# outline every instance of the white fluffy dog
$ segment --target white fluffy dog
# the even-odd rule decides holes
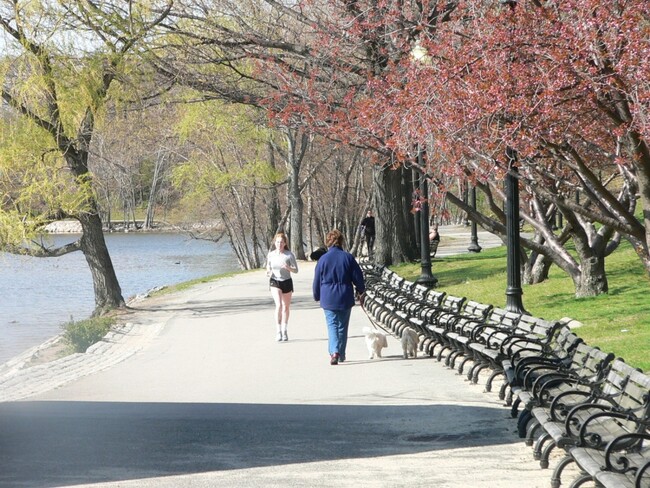
[[[402,332],[401,342],[403,353],[403,358],[406,359],[409,357],[417,358],[417,351],[418,347],[419,339],[417,332],[413,329],[407,326]]]
[[[382,358],[381,351],[382,349],[388,347],[387,340],[387,335],[379,331],[372,329],[368,327],[364,327],[363,332],[365,336],[365,339],[369,354],[369,359]]]

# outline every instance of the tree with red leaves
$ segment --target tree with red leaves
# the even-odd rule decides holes
[[[647,2],[640,1],[607,3],[579,0],[557,3],[522,2],[499,8],[495,2],[458,3],[452,16],[432,30],[422,24],[418,41],[428,54],[424,64],[403,62],[374,85],[373,94],[357,105],[365,111],[366,132],[389,134],[384,143],[398,154],[407,154],[415,140],[428,148],[428,173],[439,180],[445,175],[465,178],[499,194],[499,183],[507,169],[506,147],[518,151],[521,180],[526,190],[522,215],[536,230],[535,239],[523,239],[529,249],[552,260],[573,277],[578,295],[598,294],[607,290],[603,259],[616,246],[620,235],[629,240],[649,272],[648,244],[650,233],[648,124],[648,49],[649,15]],[[553,234],[548,215],[559,208],[568,224],[560,235]],[[562,246],[571,236],[579,256],[578,261]],[[483,217],[482,225],[499,232],[498,222]],[[641,223],[635,216],[637,198],[645,216]],[[493,205],[497,217],[502,213]]]

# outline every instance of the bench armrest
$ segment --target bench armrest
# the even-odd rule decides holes
[[[549,416],[552,421],[559,422],[565,422],[573,410],[578,407],[585,405],[591,400],[591,393],[587,391],[575,390],[568,390],[556,395],[552,400],[549,409]]]
[[[481,344],[486,344],[486,336],[483,335],[485,330],[486,331],[492,330],[496,327],[492,324],[482,323],[484,324],[479,324],[473,328],[472,333],[470,340]]]
[[[578,379],[569,373],[560,371],[549,371],[549,372],[542,374],[533,380],[532,383],[531,392],[534,397],[539,398],[545,395],[545,390],[564,384],[573,386],[577,386],[579,383]],[[535,371],[543,369],[542,365],[534,370]]]
[[[537,373],[538,370],[543,368],[549,370],[560,371],[561,364],[557,358],[544,357],[540,356],[525,356],[517,361],[513,360],[515,363],[514,369],[515,377],[522,381],[524,385],[529,386]],[[530,381],[529,383],[525,383],[526,379]]]
[[[578,433],[579,445],[598,449],[602,449],[621,436],[634,433],[637,427],[636,417],[627,413],[612,411],[610,406],[603,404],[594,404],[592,403],[579,406],[573,409],[567,418],[567,423],[578,424],[573,420],[579,411],[590,410],[600,410],[589,416],[584,420],[580,426]],[[603,426],[606,424],[613,426],[614,430],[608,430],[604,428],[598,429],[597,426]],[[605,439],[603,434],[606,430],[613,439]],[[624,446],[623,442],[619,440],[619,446]],[[627,442],[627,448],[631,444]],[[628,430],[624,429],[627,424]]]
[[[506,339],[502,344],[502,352],[508,357],[512,358],[515,354],[513,351],[513,347],[519,347],[518,351],[525,349],[531,350],[539,354],[544,353],[544,343],[539,339],[523,336],[513,335]],[[535,345],[535,348],[531,347]]]
[[[650,434],[644,433],[626,433],[615,438],[606,446],[605,453],[605,469],[615,472],[624,473],[635,467],[631,466],[628,459],[625,455],[625,453],[621,454],[620,451],[637,450],[644,441],[650,441]],[[647,462],[639,468],[646,469],[650,468],[650,457]]]
[[[546,350],[541,351],[537,349],[528,348],[524,348],[517,351],[512,355],[512,359],[516,366],[521,368],[528,365],[532,363],[543,363],[547,364],[559,362],[559,358],[550,355],[550,351]],[[526,353],[528,352],[539,353],[536,355],[524,356],[520,357],[522,353]]]

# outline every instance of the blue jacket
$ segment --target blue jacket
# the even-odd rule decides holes
[[[313,296],[316,301],[320,301],[321,308],[328,310],[342,310],[351,308],[355,302],[354,287],[357,293],[363,293],[365,289],[364,278],[360,267],[352,255],[338,247],[333,246],[318,260],[313,281]]]

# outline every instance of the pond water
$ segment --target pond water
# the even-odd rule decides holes
[[[82,252],[76,252],[57,258],[34,258],[0,253],[0,364],[29,348],[37,345],[61,332],[61,325],[71,319],[80,320],[87,318],[94,310],[94,295],[91,275]],[[160,233],[113,233],[105,235],[115,270],[125,299],[145,292],[157,286],[173,284],[209,275],[237,271],[239,267],[233,253],[228,244],[194,240],[180,234]],[[49,236],[53,244],[58,245],[76,240],[79,236],[71,234]]]

